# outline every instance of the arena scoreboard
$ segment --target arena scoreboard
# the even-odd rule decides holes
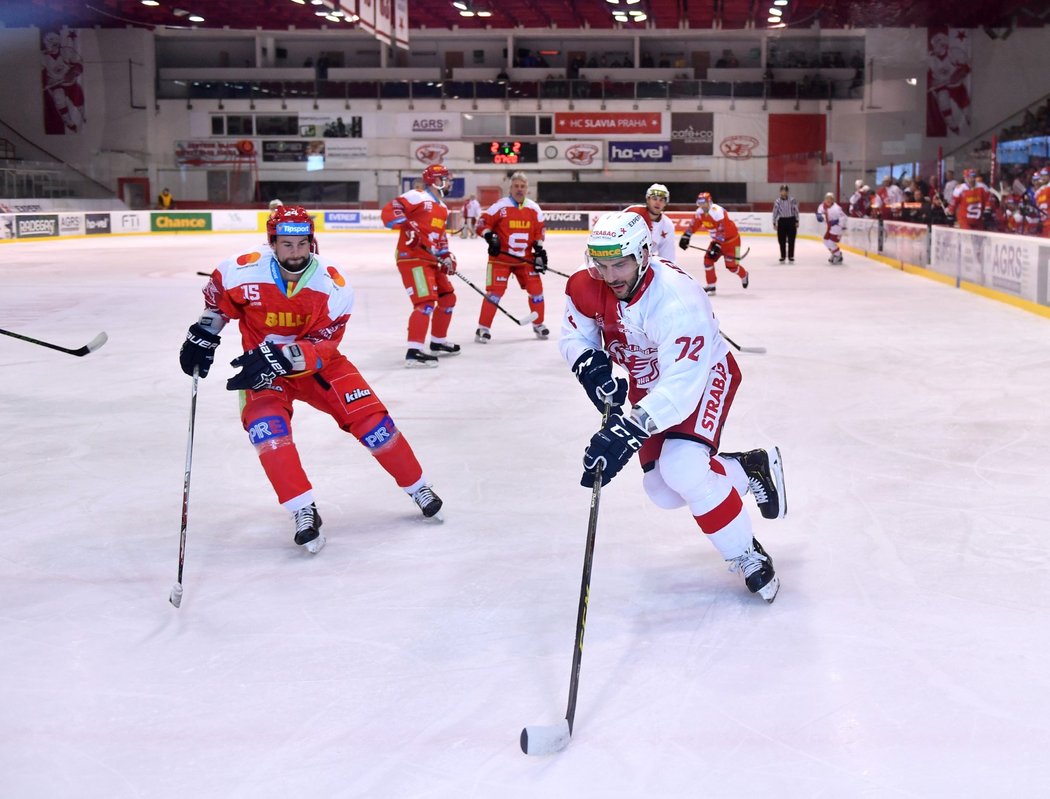
[[[486,164],[509,165],[538,162],[538,149],[536,143],[532,142],[512,141],[492,141],[488,142],[475,142],[474,147],[474,163],[479,164]]]

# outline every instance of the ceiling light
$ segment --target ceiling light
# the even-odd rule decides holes
[[[307,0],[290,0],[294,3],[301,5],[305,5],[306,1]]]
[[[453,7],[461,11],[469,9],[466,3],[457,1],[452,3]]]
[[[614,14],[614,19],[619,22],[628,22],[628,17],[623,14]]]
[[[159,6],[159,0],[141,0],[142,4],[148,6],[152,7]]]
[[[781,22],[781,18],[773,16],[770,16],[767,18],[767,22],[772,23],[779,23]]]
[[[781,22],[778,22],[780,23],[770,25],[769,27],[773,29],[781,28],[785,28],[786,27],[785,23]]]
[[[476,13],[478,17],[483,17],[487,18],[492,16],[492,12],[490,11],[478,11]]]
[[[475,12],[471,10],[460,10],[460,16],[467,17],[475,17]]]
[[[606,2],[611,4],[613,5],[617,5],[619,4],[619,0],[606,0]]]
[[[637,4],[641,2],[641,0],[626,0],[626,4],[629,5],[633,5]]]
[[[770,8],[769,11],[770,16],[780,17],[783,13],[783,11],[777,8]]]
[[[205,18],[197,14],[193,14],[188,17],[189,21],[197,23],[205,22]]]
[[[773,5],[776,6],[787,6],[788,4],[788,0],[773,0]]]

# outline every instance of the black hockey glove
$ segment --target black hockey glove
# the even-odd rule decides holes
[[[599,411],[604,413],[607,398],[616,410],[627,400],[628,382],[622,378],[614,378],[612,374],[611,361],[606,353],[599,350],[591,349],[582,354],[573,365],[572,370],[585,390],[587,396]]]
[[[195,367],[199,376],[203,378],[207,376],[214,359],[214,352],[220,342],[220,337],[203,327],[198,323],[194,323],[188,330],[186,338],[181,347],[179,358],[182,371],[192,377]]]
[[[284,376],[293,371],[292,363],[281,351],[279,345],[264,342],[256,348],[248,350],[232,361],[231,365],[241,370],[238,374],[228,380],[226,386],[228,390],[260,390],[269,388],[278,377]]]
[[[583,458],[584,471],[581,480],[581,486],[589,488],[593,486],[597,469],[602,468],[601,485],[605,486],[622,468],[641,447],[644,440],[650,435],[630,418],[614,412],[605,424],[591,439]]]
[[[490,230],[485,233],[484,236],[488,244],[488,255],[494,257],[500,255],[501,251],[501,244],[498,236],[495,232]]]
[[[543,274],[547,271],[548,263],[547,253],[543,246],[538,242],[533,242],[534,260],[534,269],[539,274]]]
[[[692,235],[690,231],[686,231],[688,232],[683,233],[679,240],[678,245],[680,249],[685,250],[689,248],[691,236]]]
[[[716,241],[712,241],[708,248],[707,253],[710,258],[714,260],[718,259],[721,256],[722,252],[720,243]]]

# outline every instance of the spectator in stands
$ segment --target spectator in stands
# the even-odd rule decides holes
[[[930,198],[930,204],[928,224],[935,225],[949,225],[950,221],[947,216],[945,204],[940,193],[934,192]]]
[[[952,170],[947,170],[945,174],[945,181],[941,195],[942,198],[946,203],[950,201],[958,182],[955,178],[954,171]]]
[[[463,210],[464,219],[462,235],[463,238],[475,238],[477,235],[475,229],[481,213],[481,209],[480,204],[475,195],[471,194],[464,205]]]
[[[169,188],[165,187],[157,198],[157,209],[167,211],[174,209],[175,205],[174,197],[171,193]]]
[[[654,68],[654,62],[652,57],[648,52],[643,52],[640,58],[640,68]]]

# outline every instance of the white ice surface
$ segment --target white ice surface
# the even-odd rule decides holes
[[[550,341],[497,315],[491,345],[472,343],[480,297],[460,280],[452,337],[465,351],[434,370],[402,369],[408,302],[392,262],[392,236],[329,234],[320,241],[324,254],[342,263],[359,299],[343,347],[387,404],[445,502],[445,525],[428,524],[363,448],[306,405],[295,416],[295,433],[324,518],[329,545],[315,558],[299,549],[239,423],[235,395],[223,390],[239,337],[229,329],[199,396],[182,609],[167,602],[176,573],[190,382],[178,369],[177,349],[201,307],[199,271],[256,242],[259,235],[154,236],[3,245],[3,327],[74,348],[106,330],[107,346],[81,359],[1,336],[3,443],[0,547],[0,796],[25,798],[514,797],[1005,797],[1045,795],[1050,732],[1047,579],[1050,572],[1050,320],[848,255],[844,266],[830,267],[820,243],[800,240],[796,265],[777,265],[773,239],[750,237],[750,289],[720,268],[716,309],[729,336],[769,353],[739,357],[745,375],[722,443],[727,451],[777,442],[784,456],[790,511],[783,521],[764,521],[747,498],[758,537],[775,560],[783,589],[771,607],[747,593],[685,511],[665,512],[648,504],[634,463],[603,492],[574,739],[564,753],[526,758],[518,748],[523,725],[557,723],[565,710],[589,499],[578,483],[582,450],[599,419]],[[573,272],[584,244],[581,235],[551,235],[550,265]],[[484,242],[454,242],[465,275],[483,285]],[[559,328],[564,279],[547,276],[548,323]],[[514,285],[504,300],[513,314],[526,314],[525,295]],[[688,252],[687,267],[697,274],[700,254]]]

